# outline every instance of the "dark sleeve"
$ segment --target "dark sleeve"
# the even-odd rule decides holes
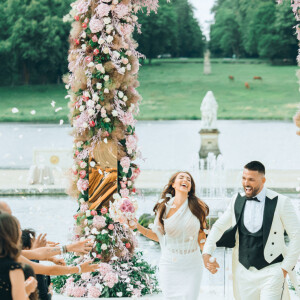
[[[22,269],[23,269],[21,264],[16,262],[11,262],[9,268],[9,270]]]

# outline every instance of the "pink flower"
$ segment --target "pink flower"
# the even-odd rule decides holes
[[[75,18],[74,19],[77,21],[79,21],[80,17],[77,15],[73,17]]]
[[[108,16],[109,13],[111,9],[110,5],[109,5],[102,3],[96,8],[96,12],[99,18],[103,18],[104,16]]]
[[[96,210],[92,210],[91,213],[92,216],[96,216],[97,215],[97,211]]]
[[[92,41],[96,43],[98,41],[98,37],[95,35],[93,35],[92,40]]]
[[[130,154],[136,150],[137,146],[137,139],[136,135],[130,135],[126,137],[126,146],[129,154]]]
[[[129,249],[131,248],[131,244],[130,243],[126,243],[125,246],[128,250]]]
[[[136,288],[134,289],[133,290],[133,295],[137,297],[141,297],[141,290],[140,290]]]
[[[105,227],[106,225],[106,219],[102,216],[96,215],[95,217],[94,215],[93,222],[93,226],[99,230],[100,229]]]
[[[84,179],[86,175],[86,171],[84,170],[82,170],[78,173],[80,174],[80,178]]]
[[[109,272],[111,273],[107,273],[104,277],[104,280],[109,288],[113,288],[113,287],[117,282],[118,284],[118,279],[117,274],[116,274],[112,272]]]
[[[123,203],[120,207],[120,208],[122,212],[126,212],[127,210],[127,206]]]
[[[118,4],[114,10],[114,13],[116,13],[117,17],[121,19],[122,18],[126,15],[128,14],[128,6],[123,4]]]
[[[89,25],[92,33],[96,33],[100,31],[104,28],[104,22],[101,20],[100,20],[94,15],[91,20]]]
[[[80,178],[77,183],[77,187],[79,191],[86,191],[88,189],[89,185],[89,181],[84,179],[82,179]]]
[[[122,157],[120,161],[120,163],[122,167],[122,168],[129,169],[130,165],[130,161],[131,162],[129,157],[125,156],[127,157]]]
[[[97,49],[94,49],[93,53],[94,55],[98,55],[99,53],[99,49],[95,48]]]
[[[86,23],[82,23],[82,28],[86,29],[87,28],[87,24]]]
[[[134,126],[136,122],[136,121],[133,116],[132,112],[127,111],[120,115],[120,119],[122,123],[126,126]]]
[[[90,286],[88,289],[88,293],[87,297],[90,298],[99,298],[101,295],[101,291],[97,288],[94,286]]]
[[[75,285],[74,289],[73,287],[73,291],[72,295],[73,294],[72,296],[77,297],[83,297],[85,294],[87,292],[85,287],[81,286],[77,286]]]
[[[101,210],[102,215],[103,214],[106,214],[107,212],[108,211],[106,207],[103,207]]]
[[[113,224],[109,224],[108,227],[109,230],[113,230],[114,229],[114,225]]]
[[[88,203],[82,203],[80,206],[80,211],[82,212],[86,212],[89,208]]]
[[[129,205],[131,206],[128,206],[128,210],[130,213],[134,213],[135,211],[135,209],[133,205]]]
[[[66,281],[66,283],[70,283],[69,284],[73,282],[74,282],[74,278],[73,277],[69,277]]]
[[[87,12],[88,10],[88,2],[85,1],[85,0],[81,0],[77,2],[76,9],[80,14],[83,14]]]
[[[81,276],[82,279],[86,281],[91,279],[92,277],[90,273],[83,273]]]
[[[129,191],[126,187],[125,189],[120,189],[120,193],[122,197],[122,198],[127,197],[128,197],[129,193]]]
[[[98,255],[97,253],[96,258],[101,259],[102,259],[102,257],[99,253]]]
[[[132,204],[130,200],[126,198],[126,199],[123,200],[123,203],[127,206],[131,206]]]
[[[94,121],[90,121],[89,123],[90,127],[95,127],[95,122]]]
[[[132,33],[134,28],[132,28],[134,27],[128,24],[121,24],[119,28],[121,32],[124,36],[129,35]]]
[[[126,188],[127,187],[125,182],[121,181],[120,184],[122,189]]]
[[[112,266],[106,263],[100,263],[99,266],[99,271],[102,277],[103,276],[104,276],[109,273],[112,272],[113,268],[112,270]]]
[[[85,59],[85,60],[88,65],[91,61],[92,62],[93,59],[92,56],[87,56]],[[89,99],[89,98],[88,97],[88,99]]]

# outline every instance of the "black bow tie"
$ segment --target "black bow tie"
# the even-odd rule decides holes
[[[260,202],[260,199],[259,201],[257,197],[253,197],[251,198],[246,198],[247,201],[253,201]]]

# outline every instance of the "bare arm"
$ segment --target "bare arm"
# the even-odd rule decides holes
[[[21,262],[30,265],[33,269],[36,274],[51,275],[62,275],[78,273],[79,269],[77,266],[58,266],[60,265],[47,266],[37,263],[31,261],[21,255],[19,258],[19,262]],[[92,262],[88,262],[88,264],[86,263],[81,264],[82,273],[87,272],[93,272],[97,270],[99,266],[96,264],[89,264]]]
[[[12,299],[15,300],[28,300],[28,297],[25,291],[25,279],[24,274],[22,269],[17,269],[9,271],[9,275],[11,284],[12,294]]]
[[[146,237],[157,242],[159,242],[158,236],[150,229],[148,229],[144,227],[137,222],[137,228],[140,233]]]

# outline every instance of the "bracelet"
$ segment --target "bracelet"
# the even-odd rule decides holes
[[[82,272],[81,266],[80,265],[76,265],[77,268],[78,266],[78,273],[81,274]]]

